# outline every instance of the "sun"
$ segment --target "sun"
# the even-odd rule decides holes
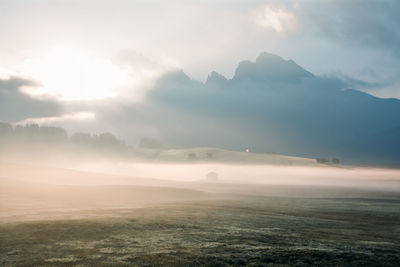
[[[28,58],[23,65],[23,74],[39,82],[40,86],[26,89],[27,93],[39,96],[44,95],[53,96],[65,101],[78,100],[97,100],[117,96],[120,89],[130,82],[129,70],[118,67],[111,60],[102,58],[96,57],[90,53],[74,48],[54,48],[47,51],[44,55],[34,58]]]

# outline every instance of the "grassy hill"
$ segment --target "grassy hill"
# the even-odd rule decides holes
[[[255,153],[238,151],[234,151],[208,147],[202,147],[200,148],[176,149],[139,149],[138,154],[142,157],[159,161],[184,162],[188,162],[192,163],[197,162],[212,162],[231,163],[254,164],[283,165],[318,165],[315,159],[296,157],[281,155],[273,153]]]

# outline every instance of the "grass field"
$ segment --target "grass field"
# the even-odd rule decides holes
[[[88,219],[65,220],[67,219],[3,223],[0,227],[0,257],[2,266],[110,266],[125,265],[154,266],[227,266],[234,265],[267,266],[295,265],[344,266],[397,266],[400,261],[400,200],[293,198],[267,197],[246,197],[242,196],[231,200],[207,200],[203,201],[174,203],[151,207],[134,209],[105,210],[94,212],[98,215]],[[113,217],[102,216],[113,212]]]

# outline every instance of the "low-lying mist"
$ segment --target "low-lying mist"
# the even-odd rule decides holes
[[[79,170],[125,176],[146,177],[155,178],[163,180],[182,181],[206,181],[206,174],[210,172],[214,172],[218,174],[218,180],[214,182],[227,183],[239,183],[260,184],[283,185],[315,185],[361,187],[373,187],[400,190],[400,170],[393,169],[375,168],[350,167],[318,166],[297,166],[240,164],[200,163],[192,164],[188,163],[184,164],[180,163],[151,163],[102,162],[82,163],[74,167]],[[392,187],[395,183],[398,187]]]
[[[16,160],[8,161],[3,158],[0,162],[0,221],[39,220],[45,218],[77,218],[95,216],[117,216],[124,209],[138,208],[169,203],[218,200],[237,200],[250,197],[278,197],[335,198],[339,197],[352,198],[379,198],[400,199],[400,170],[335,166],[298,166],[208,163],[178,163],[127,161],[94,161],[70,160],[66,161],[44,160]],[[207,177],[210,172],[214,174]]]
[[[240,201],[244,198],[287,197],[316,198],[373,198],[400,199],[400,169],[377,168],[342,165],[337,158],[331,160],[294,157],[270,153],[260,154],[243,151],[232,151],[215,148],[178,148],[158,146],[134,147],[127,145],[110,134],[76,134],[69,137],[61,129],[30,126],[12,128],[10,125],[0,141],[0,221],[36,220],[46,218],[66,218],[85,217],[100,213],[100,216],[115,216],[122,209],[142,208],[151,205],[163,205],[167,203],[206,201]]]

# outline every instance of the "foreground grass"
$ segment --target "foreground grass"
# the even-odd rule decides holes
[[[245,197],[236,200],[188,202],[141,209],[121,210],[112,218],[69,220],[49,220],[32,222],[6,223],[0,225],[0,265],[7,266],[112,266],[123,265],[158,266],[211,266],[248,265],[255,266],[276,265],[365,266],[397,266],[400,261],[400,202],[393,200],[283,198],[262,197]]]

